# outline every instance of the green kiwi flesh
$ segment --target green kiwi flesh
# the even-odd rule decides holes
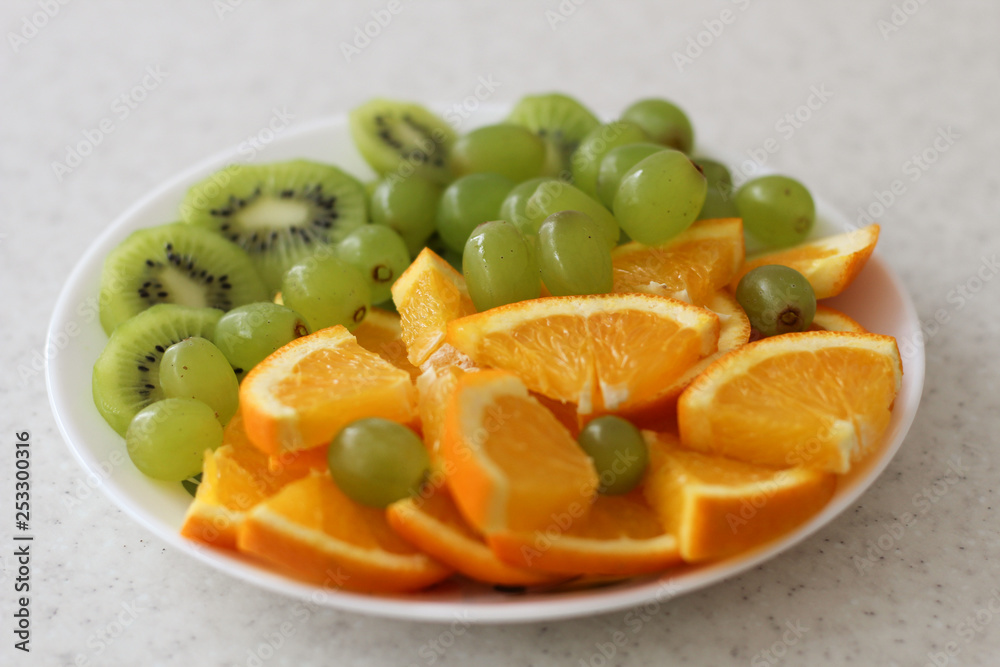
[[[356,228],[368,222],[367,197],[364,186],[352,176],[334,166],[303,160],[254,165],[231,165],[192,187],[181,204],[181,216],[185,222],[212,230],[244,249],[272,295],[277,290],[286,271],[320,248],[335,244]]]
[[[269,299],[269,294],[246,253],[234,244],[208,230],[179,222],[135,231],[110,253],[105,260],[101,277],[100,300],[100,319],[105,332],[109,334],[122,323],[157,303],[171,303],[192,307],[216,308],[224,311],[243,304]]]
[[[548,144],[546,167],[543,175],[559,177],[569,180],[571,157],[582,139],[601,123],[598,118],[578,101],[566,95],[554,93],[523,97],[514,107],[507,118],[507,122],[521,125],[537,133]]]
[[[112,428],[123,437],[133,417],[141,410],[164,396],[159,384],[159,365],[167,348],[185,338],[200,336],[209,339],[213,337],[216,324],[223,314],[221,310],[210,308],[193,308],[172,304],[158,304],[147,309],[117,327],[95,363],[92,378],[93,399],[98,410]]]
[[[378,98],[352,110],[349,115],[350,130],[356,146],[362,156],[376,172],[382,175],[396,174],[404,178],[416,173],[436,182],[447,184],[453,179],[450,167],[450,150],[456,138],[454,130],[440,117],[418,104]]]

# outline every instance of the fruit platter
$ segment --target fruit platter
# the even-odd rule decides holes
[[[605,123],[571,96],[528,95],[507,109],[487,109],[457,129],[423,105],[376,98],[341,117],[289,130],[248,162],[229,151],[176,178],[128,210],[93,244],[67,281],[49,328],[48,390],[60,430],[94,486],[169,544],[229,574],[321,605],[398,618],[496,622],[564,618],[661,601],[735,575],[791,547],[837,516],[873,483],[903,441],[919,402],[924,364],[919,322],[903,286],[876,252],[879,226],[854,227],[793,176],[761,172],[736,183],[726,163],[703,150],[684,111],[666,99],[639,100]]]

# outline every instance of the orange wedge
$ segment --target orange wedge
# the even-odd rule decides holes
[[[422,589],[448,577],[451,571],[414,547],[395,533],[388,524],[383,510],[363,506],[352,501],[340,491],[327,474],[315,473],[285,487],[276,495],[251,509],[239,530],[238,546],[241,551],[280,567],[291,575],[334,588],[370,592],[404,592]]]
[[[901,383],[902,367],[895,339],[888,336],[839,332],[804,332],[771,337],[737,348],[714,362],[691,383],[678,400],[678,419],[681,441],[686,448],[753,463],[781,467],[800,465],[843,474],[877,445],[889,423],[892,405]]]
[[[702,220],[697,222],[666,244],[658,246],[645,246],[637,242],[626,243],[613,250],[613,292],[642,292],[672,297],[698,305],[706,305],[715,293],[729,283],[744,262],[744,242],[742,222],[739,218]]]
[[[702,372],[718,358],[730,350],[748,343],[751,333],[751,323],[742,308],[733,296],[726,291],[720,290],[714,294],[705,306],[719,317],[720,327],[718,351],[698,361],[678,378],[659,391],[657,399],[639,409],[627,411],[628,418],[638,426],[644,428],[661,429],[672,423],[676,415],[676,402],[683,390]]]
[[[434,469],[441,469],[443,465],[441,450],[444,431],[446,407],[458,383],[459,378],[466,372],[459,366],[447,366],[440,369],[430,369],[421,374],[417,381],[419,414],[422,428],[423,439]]]
[[[864,327],[847,315],[835,309],[821,304],[817,304],[817,309],[810,330],[827,331],[836,331],[860,333],[868,333]]]
[[[663,570],[681,561],[675,536],[666,532],[657,515],[646,503],[638,492],[624,496],[599,496],[584,519],[559,521],[544,530],[529,532],[505,531],[487,536],[488,543],[501,560],[519,567],[528,567],[559,574],[635,575]]]
[[[306,475],[305,471],[289,469],[275,473],[269,469],[267,456],[250,443],[243,427],[242,415],[238,412],[227,424],[224,432],[223,445],[214,451],[205,452],[202,479],[194,499],[188,509],[181,531],[182,535],[219,547],[235,548],[238,529],[248,511],[257,504],[276,493],[287,484]]]
[[[497,558],[484,541],[464,520],[446,488],[435,489],[430,495],[405,499],[390,505],[386,511],[389,524],[400,535],[415,546],[447,566],[472,579],[490,584],[512,586],[527,586],[553,582],[561,579],[550,574],[510,565]]]
[[[757,255],[749,259],[731,279],[729,286],[734,291],[743,275],[759,266],[777,264],[788,266],[802,273],[811,284],[817,299],[829,298],[841,293],[851,283],[864,267],[876,245],[880,230],[879,225],[875,224],[856,230],[801,244],[788,249]]]
[[[650,454],[650,463],[645,480],[644,493],[663,521],[668,532],[677,536],[680,556],[686,561],[693,562],[730,555],[765,543],[791,530],[819,511],[833,495],[836,483],[834,475],[804,468],[774,469],[684,450],[679,447],[676,438],[663,434],[654,434],[645,432]]]
[[[337,325],[297,339],[281,348],[255,367],[246,377],[240,387],[240,403],[248,436],[259,449],[270,454],[307,449],[326,443],[346,424],[363,417],[381,417],[400,422],[411,422],[416,416],[416,393],[409,374],[361,347],[346,328]]]
[[[448,321],[474,313],[475,309],[466,289],[464,278],[445,260],[426,247],[392,286],[392,297],[401,318],[401,333],[411,365],[419,367],[444,343]]]
[[[576,403],[581,414],[629,410],[657,401],[659,392],[678,378],[698,360],[716,351],[719,332],[719,318],[709,311],[673,299],[645,294],[611,294],[599,295],[543,298],[511,304],[452,321],[448,328],[448,341],[479,365],[504,369],[517,374],[531,390],[563,402]]]
[[[495,369],[461,374],[447,404],[441,449],[448,486],[464,518],[479,533],[488,534],[506,530],[528,531],[545,528],[564,515],[582,517],[589,511],[598,483],[592,463],[563,425],[529,394],[523,382],[513,375]]]
[[[359,345],[365,349],[375,353],[398,368],[407,371],[415,381],[420,372],[408,359],[406,346],[402,339],[402,333],[399,314],[373,307],[368,312],[365,318],[353,333]]]

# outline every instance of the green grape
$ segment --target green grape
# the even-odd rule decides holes
[[[614,199],[621,181],[625,174],[633,168],[637,163],[653,154],[666,150],[662,145],[647,143],[636,143],[617,147],[609,151],[601,161],[599,168],[596,187],[599,201],[610,209],[613,205]]]
[[[362,272],[368,280],[371,291],[371,301],[378,303],[391,299],[391,286],[410,264],[410,254],[404,241],[399,234],[387,226],[376,224],[369,224],[357,228],[340,241],[337,247],[338,256]]]
[[[628,107],[622,114],[622,118],[633,122],[643,128],[652,141],[688,154],[693,149],[694,139],[693,128],[686,114],[674,104],[666,100],[660,99],[645,99],[637,102]]]
[[[581,211],[591,217],[601,230],[603,239],[609,248],[613,248],[617,243],[620,233],[619,224],[609,210],[574,186],[562,181],[552,181],[539,185],[529,199],[525,207],[526,227],[530,232],[525,235],[530,238],[536,235],[539,228],[544,220],[554,213],[565,210]]]
[[[571,161],[573,184],[592,198],[598,199],[597,180],[601,162],[604,156],[613,148],[634,143],[649,141],[648,136],[638,125],[629,121],[619,120],[597,127],[585,136],[572,156]]]
[[[639,162],[623,177],[614,201],[615,216],[631,238],[647,245],[658,245],[667,241],[683,231],[693,223],[704,202],[707,188],[706,178],[684,153],[668,149],[652,155]]]
[[[812,286],[804,276],[794,269],[781,265],[766,265],[755,268],[744,275],[739,282],[734,296],[746,313],[755,334],[760,337],[765,337],[807,330],[812,323],[816,310],[816,298]]]
[[[462,252],[466,242],[475,227],[481,223],[498,219],[500,207],[506,197],[516,184],[508,178],[494,173],[479,173],[467,175],[454,181],[443,193],[439,205],[436,224],[438,233],[446,246],[456,252]]]
[[[371,304],[371,291],[367,277],[356,268],[340,258],[327,254],[316,254],[293,266],[285,275],[282,282],[282,298],[285,305],[305,317],[310,330],[315,332],[327,327],[342,325],[352,332],[362,322]]]
[[[303,316],[288,307],[270,302],[258,302],[232,309],[222,316],[215,328],[213,341],[226,357],[238,378],[243,378],[254,366],[281,347],[295,339],[311,332]]]
[[[733,186],[730,172],[724,164],[707,158],[696,158],[692,160],[701,169],[707,180],[706,199],[697,217],[698,220],[717,218],[740,217],[732,190]]]
[[[532,248],[512,223],[505,221],[492,221],[479,225],[468,239],[463,256],[463,271],[470,296],[477,310],[482,311],[507,304],[535,298],[540,294],[539,272]]]
[[[560,296],[609,293],[612,288],[612,262],[611,253],[597,224],[587,215],[578,211],[567,210],[555,213],[547,218],[540,226],[537,243],[537,257],[542,280],[551,294]]]
[[[583,428],[578,436],[578,443],[584,451],[592,460],[600,482],[599,492],[608,495],[619,495],[627,493],[638,485],[642,479],[648,464],[648,449],[641,432],[629,421],[617,416],[603,416],[593,420]]]
[[[168,481],[182,481],[200,472],[205,451],[215,449],[221,445],[223,437],[223,429],[211,407],[203,402],[187,398],[166,398],[143,409],[132,420],[126,433],[126,447],[131,460],[143,474],[156,479]]]
[[[474,173],[495,173],[505,176],[516,183],[539,176],[545,167],[547,156],[547,145],[538,135],[522,126],[510,124],[497,124],[478,128],[459,138],[452,147],[451,162],[453,172],[458,176]]]
[[[371,217],[373,222],[390,227],[401,235],[411,256],[418,254],[435,229],[437,209],[443,187],[435,182],[415,174],[406,178],[392,176],[378,182],[371,194]]]
[[[535,230],[530,227],[530,223],[525,212],[526,207],[530,198],[541,183],[554,182],[561,182],[556,179],[548,177],[539,177],[522,182],[512,189],[504,200],[500,208],[498,219],[506,220],[514,224],[522,234],[528,236],[533,235]]]
[[[736,204],[744,223],[744,228],[757,239],[771,247],[787,247],[803,242],[811,231],[815,221],[815,205],[812,197],[803,184],[791,178],[775,174],[754,179],[743,185],[736,194]]]
[[[195,399],[211,407],[222,425],[227,424],[237,410],[238,402],[239,382],[226,356],[210,341],[201,337],[191,337],[174,344],[166,349],[159,367],[159,383],[166,397]]]
[[[341,430],[330,444],[327,455],[330,474],[341,491],[354,501],[372,507],[383,508],[396,501],[417,494],[429,471],[430,461],[423,442],[415,433],[403,425],[381,418],[367,418],[352,422]]]

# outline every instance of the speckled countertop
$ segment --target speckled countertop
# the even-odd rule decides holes
[[[805,542],[743,576],[669,602],[606,660],[597,649],[626,627],[623,612],[572,621],[497,627],[472,626],[438,649],[441,627],[318,610],[296,626],[267,665],[648,665],[995,665],[1000,658],[1000,545],[994,489],[998,475],[997,337],[1000,332],[999,286],[982,267],[999,253],[998,202],[1000,8],[996,3],[899,1],[817,3],[747,0],[702,3],[570,1],[459,3],[405,0],[342,3],[226,1],[131,2],[6,1],[0,9],[0,271],[3,281],[0,480],[0,619],[0,663],[7,665],[246,665],[288,618],[293,601],[237,581],[169,549],[100,494],[79,492],[82,474],[56,429],[37,362],[56,295],[89,241],[133,202],[164,180],[209,154],[243,141],[282,108],[298,123],[345,111],[377,93],[432,102],[462,101],[484,78],[494,83],[489,102],[507,103],[527,92],[561,88],[610,113],[642,95],[668,95],[688,109],[705,142],[744,156],[773,136],[780,146],[768,163],[799,177],[852,217],[869,208],[883,225],[880,251],[909,287],[927,331],[927,377],[922,407],[898,456],[859,503]],[[33,433],[32,653],[15,652],[11,633],[16,571],[10,543],[14,431]],[[390,3],[398,11],[374,39],[348,59],[341,45]],[[105,118],[112,124],[97,147],[68,173],[55,166]],[[920,521],[897,538],[896,520],[930,502]],[[818,90],[805,122],[781,124]],[[121,96],[145,84],[144,100],[129,105]],[[948,468],[956,456],[964,470],[958,478]]]

